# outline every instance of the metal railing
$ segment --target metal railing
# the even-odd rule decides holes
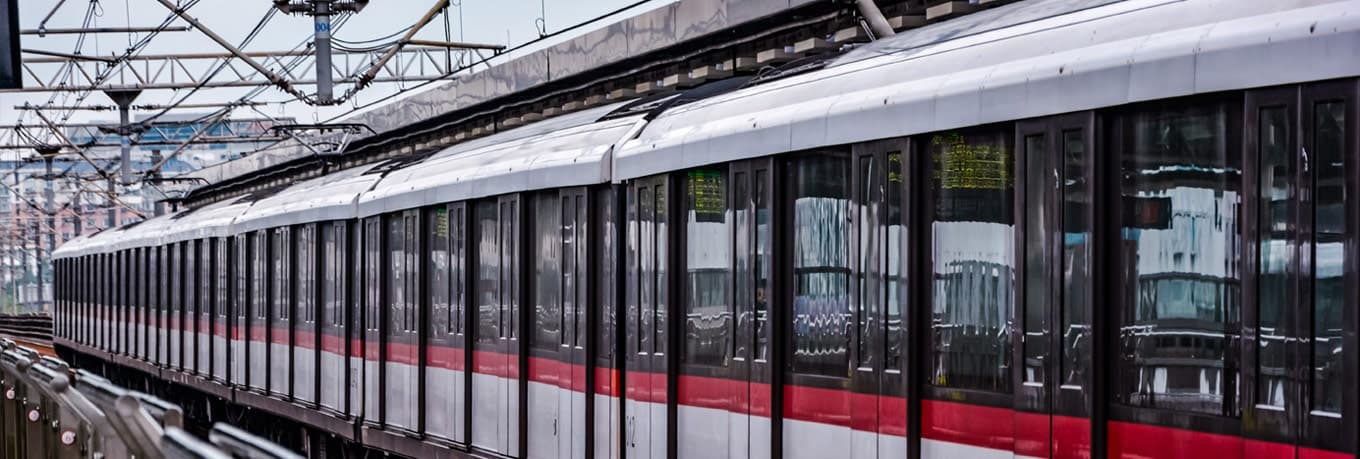
[[[132,457],[152,459],[226,458],[297,459],[302,457],[277,445],[224,424],[214,425],[206,442],[184,431],[182,410],[178,406],[146,394],[124,389],[97,375],[81,370],[73,370],[63,361],[42,355],[9,339],[0,339],[0,445],[0,458],[113,458]]]

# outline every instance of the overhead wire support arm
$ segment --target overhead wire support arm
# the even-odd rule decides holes
[[[505,50],[507,46],[496,44],[491,44],[464,42],[433,41],[429,40],[414,40],[406,40],[406,45],[459,49],[480,49],[491,50],[499,52]]]
[[[103,169],[86,155],[84,149],[75,144],[72,140],[63,133],[59,127],[40,111],[33,111],[61,141],[67,146],[72,149],[85,161],[90,164],[95,171],[102,176],[107,176],[108,172]]]
[[[449,6],[449,0],[439,0],[412,26],[397,44],[393,46],[377,61],[362,75],[346,95],[346,100],[359,90],[364,88],[373,81],[379,71],[395,56],[400,52],[403,47],[413,39],[415,35],[429,23],[443,10]]]
[[[24,29],[19,32],[23,35],[33,35],[44,36],[49,35],[82,34],[125,33],[179,32],[183,32],[193,30],[189,27],[165,27],[144,26],[140,27],[100,27],[82,28]]]
[[[264,76],[273,84],[289,94],[301,100],[307,100],[307,96],[295,88],[285,79],[248,56],[241,50],[205,26],[185,11],[167,0],[157,0],[158,2],[222,47],[236,57],[250,66],[257,72]]]

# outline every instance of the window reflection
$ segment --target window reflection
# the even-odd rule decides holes
[[[886,333],[885,339],[886,349],[884,368],[890,370],[901,369],[904,356],[903,309],[907,301],[907,281],[905,275],[906,264],[902,259],[906,242],[906,212],[904,206],[904,175],[901,152],[893,151],[887,154],[887,274]]]
[[[1024,301],[1023,382],[1042,384],[1047,381],[1047,362],[1049,347],[1048,309],[1053,298],[1051,238],[1053,230],[1050,220],[1054,211],[1051,204],[1052,176],[1046,137],[1042,134],[1025,136],[1023,156],[1025,165],[1024,206]]]
[[[429,213],[427,232],[430,250],[427,269],[428,275],[428,288],[430,300],[429,332],[433,338],[447,333],[450,328],[449,316],[450,300],[450,290],[449,214],[447,209],[440,207]]]
[[[850,235],[850,161],[843,155],[827,153],[803,157],[794,163],[793,191],[794,205],[794,250],[793,347],[792,370],[797,373],[844,377],[849,375],[848,351],[850,336],[850,276],[851,272]]]
[[[972,133],[948,133],[934,136],[930,143],[933,177],[932,257],[933,261],[930,382],[938,386],[1005,392],[1010,391],[1012,309],[1014,302],[1015,253],[1013,203],[1013,162],[1007,129]]]
[[[753,358],[757,361],[768,361],[769,332],[768,323],[768,305],[771,297],[769,276],[770,270],[771,215],[769,199],[767,195],[768,173],[764,170],[757,170],[755,176],[755,184],[753,188],[756,226],[754,259],[755,281],[756,340],[757,349]]]
[[[1091,248],[1091,189],[1088,185],[1085,172],[1089,161],[1083,130],[1071,130],[1062,133],[1063,162],[1062,193],[1063,197],[1062,222],[1063,269],[1062,274],[1063,289],[1062,338],[1062,385],[1080,387],[1086,385],[1088,368],[1093,349],[1089,314],[1091,281],[1089,264]]]
[[[1286,371],[1286,340],[1288,336],[1284,315],[1290,305],[1289,296],[1290,265],[1294,257],[1294,251],[1290,211],[1293,201],[1293,180],[1292,153],[1288,147],[1289,131],[1285,107],[1272,107],[1260,110],[1258,132],[1259,160],[1258,191],[1260,197],[1257,226],[1258,236],[1258,284],[1257,288],[1258,320],[1256,326],[1257,340],[1257,404],[1283,406],[1285,401]]]
[[[732,308],[728,305],[727,284],[730,275],[729,262],[731,255],[726,196],[727,178],[722,170],[693,170],[686,173],[685,192],[685,208],[686,260],[685,351],[683,355],[687,363],[717,366],[724,366],[730,361],[732,348]]]
[[[499,311],[500,305],[498,294],[499,274],[499,251],[497,241],[498,232],[497,215],[497,206],[494,200],[477,202],[474,215],[478,238],[476,247],[478,266],[476,274],[476,292],[478,327],[476,331],[476,342],[483,344],[493,344],[500,335]]]
[[[533,198],[534,214],[533,252],[535,256],[531,263],[534,269],[534,285],[531,305],[535,320],[533,329],[531,346],[536,349],[548,351],[555,350],[561,343],[563,328],[562,316],[560,264],[561,248],[561,209],[555,193],[544,193]]]
[[[1124,118],[1121,161],[1123,213],[1121,249],[1124,275],[1124,309],[1119,320],[1118,399],[1131,405],[1227,415],[1235,414],[1235,403],[1225,397],[1236,384],[1236,371],[1227,365],[1236,330],[1229,327],[1239,322],[1239,248],[1240,156],[1232,149],[1227,110],[1220,104],[1139,112]]]
[[[1347,200],[1345,183],[1346,135],[1345,103],[1338,101],[1318,104],[1314,107],[1313,119],[1315,163],[1314,195],[1316,206],[1314,216],[1314,281],[1312,373],[1313,397],[1312,409],[1336,413],[1341,413],[1344,390],[1355,390],[1344,386],[1343,331],[1344,325],[1345,289],[1343,272],[1347,208]]]

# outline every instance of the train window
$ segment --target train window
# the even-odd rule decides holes
[[[1235,346],[1231,346],[1240,319],[1239,220],[1241,192],[1241,156],[1235,147],[1240,138],[1231,131],[1240,126],[1240,112],[1232,116],[1227,104],[1179,105],[1163,104],[1118,117],[1114,136],[1121,163],[1121,242],[1120,272],[1127,273],[1121,297],[1123,310],[1118,314],[1119,348],[1115,381],[1117,401],[1136,406],[1211,414],[1236,415],[1236,403],[1230,397],[1237,385]]]
[[[250,261],[253,254],[251,250],[251,242],[254,236],[247,234],[243,234],[236,237],[234,245],[234,261],[232,268],[235,274],[234,286],[235,290],[235,305],[236,317],[242,320],[249,317],[249,306],[251,302],[250,289],[250,270],[251,266]]]
[[[387,300],[386,304],[389,310],[388,325],[390,330],[406,330],[408,326],[406,312],[406,294],[415,292],[407,292],[405,278],[407,272],[405,251],[405,220],[401,214],[394,214],[387,217],[387,247],[388,259]]]
[[[655,289],[653,317],[649,320],[652,325],[654,350],[656,354],[666,354],[668,341],[666,324],[667,314],[671,310],[668,304],[668,297],[669,274],[667,269],[668,263],[668,237],[667,191],[664,185],[655,185],[653,189],[654,221],[654,274]]]
[[[380,331],[381,278],[382,240],[382,228],[381,217],[372,217],[365,222],[364,235],[364,245],[365,257],[364,268],[365,282],[364,288],[366,305],[363,321],[367,331]]]
[[[887,288],[885,354],[884,368],[888,370],[898,370],[902,369],[904,350],[903,321],[903,307],[907,301],[906,280],[905,276],[906,263],[903,257],[907,239],[906,224],[906,212],[904,200],[905,188],[902,152],[891,151],[886,154],[887,182],[886,192],[887,216]]]
[[[1015,253],[1013,196],[1014,188],[1012,152],[1009,128],[936,134],[929,141],[932,169],[933,216],[931,228],[933,258],[930,362],[928,376],[932,384],[944,387],[1002,392],[1011,391],[1011,325],[1014,300]]]
[[[426,220],[428,226],[426,231],[429,242],[429,262],[427,266],[427,280],[430,302],[430,312],[429,319],[430,333],[436,336],[450,333],[451,326],[450,301],[449,210],[443,206],[429,211]]]
[[[499,318],[500,300],[497,287],[500,283],[499,252],[497,240],[498,233],[497,216],[497,203],[493,200],[486,200],[476,203],[475,214],[478,239],[477,254],[478,268],[476,289],[478,325],[476,336],[477,343],[492,344],[501,336]]]
[[[567,335],[575,322],[572,313],[575,305],[574,238],[573,229],[574,219],[574,205],[570,196],[561,198],[560,235],[560,255],[561,259],[560,272],[562,328],[561,344],[567,345]]]
[[[1346,361],[1343,357],[1344,317],[1345,302],[1344,267],[1345,242],[1348,232],[1354,232],[1357,228],[1347,228],[1347,208],[1354,208],[1354,202],[1347,204],[1346,185],[1346,146],[1347,136],[1346,103],[1342,101],[1330,101],[1315,104],[1312,108],[1312,150],[1316,156],[1313,188],[1315,206],[1313,218],[1315,242],[1312,247],[1314,264],[1314,292],[1312,316],[1312,409],[1332,413],[1342,412],[1343,395],[1348,390],[1344,371]]]
[[[451,218],[452,224],[451,271],[453,279],[449,315],[450,333],[457,334],[465,334],[464,315],[466,303],[466,279],[465,270],[467,265],[465,207],[464,205],[454,205]]]
[[[580,348],[584,348],[583,337],[587,329],[586,321],[587,297],[589,277],[588,272],[588,231],[590,227],[588,222],[587,199],[585,194],[581,194],[574,197],[576,213],[572,227],[575,233],[573,253],[574,287],[573,293],[576,299],[572,310],[575,318],[575,328],[572,345]]]
[[[594,235],[600,242],[597,254],[598,277],[596,281],[597,289],[597,303],[599,307],[596,323],[598,327],[596,348],[597,356],[606,362],[610,362],[616,345],[615,341],[616,307],[615,273],[614,269],[618,255],[615,251],[616,231],[616,224],[613,219],[615,215],[615,203],[613,191],[606,190],[597,193],[595,201],[597,208],[594,227],[598,229]]]
[[[274,293],[272,304],[275,309],[278,318],[285,321],[290,319],[293,309],[291,292],[293,272],[291,260],[292,248],[292,236],[289,228],[281,228],[274,231],[271,252],[273,263],[272,280]]]
[[[255,252],[253,260],[253,270],[251,274],[253,283],[251,287],[253,295],[252,307],[254,308],[256,319],[268,320],[268,303],[270,292],[268,288],[268,271],[271,260],[269,253],[270,238],[266,229],[256,233],[253,248]]]
[[[852,173],[849,159],[843,154],[827,152],[801,157],[793,162],[793,274],[794,290],[792,310],[792,371],[796,373],[844,377],[849,375],[851,271],[850,184],[846,178]]]
[[[214,272],[216,279],[215,287],[216,289],[216,313],[217,317],[227,317],[228,311],[230,285],[229,284],[229,245],[230,238],[226,237],[216,238],[216,255],[214,259],[216,266]]]
[[[1024,282],[1023,365],[1023,382],[1041,384],[1046,381],[1047,357],[1049,353],[1048,312],[1053,295],[1050,272],[1053,261],[1051,255],[1052,228],[1049,221],[1054,212],[1050,207],[1052,190],[1049,179],[1051,167],[1046,135],[1042,134],[1024,136],[1024,166],[1025,175],[1024,198]]]
[[[768,361],[769,335],[768,327],[769,302],[772,297],[770,290],[772,223],[771,204],[766,185],[769,181],[767,170],[762,169],[755,172],[756,179],[753,196],[754,200],[756,229],[755,234],[754,266],[755,270],[755,301],[757,348],[753,358],[757,361]]]
[[[1286,374],[1286,338],[1289,334],[1285,319],[1290,303],[1290,265],[1294,255],[1291,210],[1294,193],[1294,175],[1288,111],[1285,105],[1261,108],[1258,121],[1259,172],[1258,183],[1259,202],[1258,217],[1258,279],[1257,290],[1258,314],[1257,331],[1259,338],[1257,349],[1256,394],[1258,404],[1283,407],[1285,402]]]
[[[561,249],[559,253],[561,258],[560,271],[562,326],[563,333],[561,341],[563,345],[569,344],[566,336],[574,326],[575,290],[575,280],[574,245],[574,205],[570,196],[561,197],[560,240]]]
[[[859,189],[854,207],[857,242],[856,308],[856,335],[853,340],[856,344],[855,361],[860,368],[874,368],[876,358],[882,358],[881,352],[875,352],[875,320],[879,315],[883,292],[882,275],[883,262],[881,208],[884,198],[882,181],[885,177],[881,165],[874,155],[858,156],[858,171],[857,178]]]
[[[733,359],[750,359],[754,350],[749,348],[750,342],[744,334],[749,330],[746,324],[754,319],[754,279],[752,273],[751,227],[752,229],[751,188],[750,172],[741,168],[732,172],[732,194],[730,207],[732,215],[732,267],[734,271],[732,299],[734,327],[740,331],[733,332]]]
[[[562,342],[563,321],[562,319],[560,259],[561,255],[561,211],[556,193],[543,193],[533,198],[535,228],[531,251],[535,254],[534,261],[533,313],[535,320],[531,348],[553,352]]]
[[[1061,223],[1063,253],[1062,290],[1063,299],[1062,318],[1062,341],[1061,385],[1067,387],[1083,387],[1087,382],[1088,359],[1092,351],[1089,310],[1091,282],[1090,270],[1091,230],[1089,223],[1091,216],[1091,188],[1087,185],[1086,172],[1090,161],[1085,140],[1085,133],[1081,130],[1068,130],[1061,133],[1062,163],[1063,178],[1061,188],[1063,209]]]
[[[185,305],[183,313],[184,331],[190,333],[197,331],[197,316],[199,305],[198,299],[201,288],[198,284],[198,256],[197,241],[190,240],[184,243],[184,275],[183,288]],[[193,342],[194,337],[186,337],[185,342]],[[186,358],[186,364],[192,362],[192,355]]]
[[[212,239],[200,239],[198,243],[198,263],[199,268],[197,292],[199,304],[198,311],[201,320],[200,324],[203,328],[208,326],[212,312],[212,305],[213,295],[215,291],[213,287],[213,272],[212,253],[214,244]],[[211,330],[204,328],[199,333],[211,334]],[[207,361],[201,364],[206,365]]]
[[[315,252],[316,244],[314,240],[315,226],[308,224],[300,227],[296,239],[297,246],[296,257],[297,285],[295,289],[299,319],[304,323],[315,323],[315,294],[316,276],[315,271],[317,262]]]
[[[501,305],[501,338],[517,339],[519,327],[517,325],[519,307],[517,295],[519,278],[518,271],[518,246],[516,242],[519,231],[518,222],[518,200],[508,199],[500,203],[501,210],[500,223],[501,234],[499,247],[501,258],[499,265],[501,272],[500,277],[501,285],[500,289]]]
[[[405,325],[402,330],[410,333],[418,330],[418,314],[417,303],[421,293],[419,289],[419,263],[420,257],[419,238],[420,223],[417,213],[408,213],[403,217],[405,221],[404,228],[405,234],[403,250],[406,259],[405,263],[406,271],[403,276],[406,282],[405,288],[406,292],[406,302],[402,304],[405,320]]]
[[[714,366],[727,366],[732,357],[734,323],[727,290],[731,275],[731,237],[726,194],[727,183],[725,169],[699,169],[687,172],[685,182],[684,214],[685,224],[685,317],[684,336],[685,346],[681,356],[685,363]]]
[[[340,263],[337,257],[341,252],[339,244],[342,239],[338,236],[342,223],[329,223],[322,226],[320,235],[321,254],[321,290],[320,294],[322,320],[324,324],[334,327],[343,327],[344,318],[339,315],[338,299],[342,297],[342,283],[339,279],[345,264]]]

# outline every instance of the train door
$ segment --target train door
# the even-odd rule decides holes
[[[386,254],[387,258],[386,281],[386,316],[384,368],[384,425],[401,431],[416,432],[418,427],[420,377],[419,329],[420,317],[418,304],[422,295],[419,290],[420,228],[419,211],[412,210],[386,216]]]
[[[282,398],[290,397],[291,380],[294,375],[292,348],[292,328],[294,309],[292,282],[294,267],[292,262],[293,248],[293,235],[290,227],[282,227],[262,232],[268,239],[268,257],[265,262],[268,266],[268,298],[261,298],[268,303],[268,321],[265,325],[268,331],[266,344],[268,364],[268,390],[271,395]]]
[[[163,276],[167,283],[167,297],[165,303],[167,307],[165,328],[167,339],[166,349],[168,353],[165,363],[168,368],[177,370],[182,368],[183,342],[182,337],[183,325],[182,321],[184,305],[183,288],[184,268],[183,245],[179,243],[172,243],[165,246],[167,259],[166,264],[168,268]]]
[[[532,316],[534,327],[529,343],[528,422],[529,457],[556,458],[584,457],[585,452],[585,344],[584,340],[586,288],[585,256],[587,213],[585,189],[570,189],[557,193],[543,193],[534,197],[532,245],[534,282],[530,291],[534,312]]]
[[[1093,114],[1087,112],[1017,123],[1015,215],[1021,216],[1016,234],[1018,302],[1016,331],[1020,336],[1013,349],[1013,385],[1015,389],[1014,452],[1021,456],[1067,458],[1090,456],[1091,442],[1090,408],[1091,366],[1091,271],[1090,262],[1092,217],[1091,206]]]
[[[473,348],[472,405],[472,442],[475,447],[513,456],[518,455],[520,446],[519,423],[520,404],[519,377],[519,331],[520,268],[518,263],[520,210],[518,196],[513,195],[479,201],[475,207],[474,224],[478,271],[476,275],[477,327],[475,331]]]
[[[732,291],[734,337],[732,375],[736,382],[729,434],[733,440],[729,445],[728,457],[758,459],[771,457],[773,401],[771,388],[773,380],[770,304],[773,291],[771,264],[773,226],[772,213],[773,184],[770,159],[733,163],[729,188],[732,223],[733,274]]]
[[[148,247],[148,266],[149,270],[148,283],[149,300],[148,305],[148,357],[147,362],[157,366],[163,361],[161,348],[164,343],[163,331],[164,321],[162,317],[164,309],[164,297],[162,293],[163,271],[161,264],[163,247]]]
[[[426,217],[429,257],[426,273],[430,301],[426,315],[429,319],[426,329],[424,382],[425,388],[423,425],[425,433],[440,440],[465,443],[466,389],[466,283],[466,205],[462,202],[431,210]]]
[[[212,253],[208,258],[212,266],[211,275],[211,306],[206,312],[209,316],[208,343],[208,374],[212,380],[221,383],[227,383],[226,357],[229,340],[227,332],[229,317],[227,313],[230,304],[229,293],[229,258],[227,249],[229,237],[218,237],[210,239],[209,247],[205,248]]]
[[[560,200],[561,212],[561,297],[563,324],[560,351],[567,364],[563,373],[565,380],[560,384],[558,420],[559,457],[565,459],[585,457],[587,387],[585,374],[589,370],[586,348],[589,337],[587,321],[588,291],[589,282],[588,265],[589,218],[587,192],[584,188],[563,190]]]
[[[292,336],[292,395],[295,400],[311,407],[317,402],[317,390],[319,382],[318,363],[320,356],[320,335],[317,320],[317,245],[316,241],[318,225],[314,222],[296,227],[293,265],[295,305]]]
[[[905,163],[909,143],[905,138],[857,145],[853,149],[851,181],[855,203],[851,211],[853,250],[856,255],[852,284],[851,379],[851,456],[858,458],[897,458],[907,455],[907,402],[904,376],[905,350],[904,311],[907,306],[906,283],[906,193],[907,189]]]
[[[628,188],[627,252],[627,284],[625,329],[626,335],[624,430],[625,456],[635,458],[663,458],[668,456],[668,412],[669,338],[667,320],[669,316],[668,259],[669,240],[667,220],[669,216],[668,177],[662,176],[634,181]]]
[[[382,424],[381,397],[381,374],[382,342],[383,298],[383,228],[381,215],[364,220],[362,249],[364,254],[363,271],[363,345],[362,413],[365,424],[377,426]]]
[[[181,364],[186,373],[197,374],[199,333],[200,333],[198,312],[201,304],[199,300],[200,293],[203,289],[199,284],[199,272],[200,266],[198,254],[198,244],[196,240],[189,240],[184,242],[183,282],[182,287],[184,305],[182,321],[183,325],[182,334],[183,338]]]
[[[146,255],[144,250],[140,248],[131,249],[132,277],[129,281],[129,286],[132,293],[131,315],[130,319],[132,326],[130,348],[131,356],[136,359],[144,360],[148,357],[147,348],[147,319],[148,291],[146,287],[148,279],[146,268]]]
[[[229,355],[229,379],[234,386],[245,388],[249,384],[247,373],[249,355],[248,350],[249,337],[252,330],[248,325],[251,314],[249,306],[251,301],[250,286],[250,271],[251,265],[250,234],[241,234],[233,237],[225,250],[232,259],[229,270],[230,274],[232,306],[229,310],[231,321],[228,336],[230,340]]]
[[[602,188],[594,192],[593,229],[587,233],[591,238],[588,265],[599,267],[595,272],[593,302],[587,311],[594,331],[586,336],[594,336],[594,368],[592,394],[592,416],[589,417],[593,431],[593,457],[599,459],[618,457],[622,430],[619,369],[620,355],[617,306],[619,295],[618,269],[620,257],[618,249],[621,241],[617,219],[620,202],[613,188]]]
[[[250,311],[248,341],[249,341],[248,372],[249,388],[265,394],[268,390],[270,342],[270,320],[269,301],[272,291],[269,287],[270,266],[272,262],[269,249],[272,239],[268,230],[253,232],[250,238],[252,255],[245,261],[250,265],[249,273],[250,277],[249,288],[250,298],[248,310]]]
[[[213,374],[213,365],[212,361],[214,328],[214,318],[213,314],[216,289],[215,274],[217,267],[213,256],[216,244],[216,240],[212,238],[206,238],[199,241],[197,245],[198,253],[198,286],[194,294],[198,296],[198,311],[195,320],[197,324],[196,347],[196,367],[197,373],[207,379]]]
[[[1356,370],[1352,363],[1356,354],[1356,289],[1343,287],[1357,285],[1355,252],[1358,214],[1353,198],[1357,192],[1357,84],[1355,80],[1247,92],[1245,117],[1246,175],[1246,237],[1254,251],[1245,264],[1250,275],[1244,277],[1243,418],[1255,420],[1244,424],[1244,451],[1249,456],[1346,457],[1355,452]]]
[[[562,220],[564,212],[556,192],[543,192],[532,195],[527,205],[532,206],[529,213],[531,230],[526,251],[535,255],[528,261],[530,275],[526,291],[526,305],[531,311],[532,326],[526,335],[529,355],[527,393],[527,457],[534,459],[558,457],[563,451],[560,431],[565,422],[564,415],[570,413],[570,406],[565,409],[560,402],[565,396],[561,393],[570,389],[570,370],[568,357],[562,348],[566,338],[564,267]]]
[[[348,267],[347,252],[346,222],[332,222],[320,226],[320,249],[321,283],[320,302],[321,316],[318,321],[320,330],[320,364],[319,373],[320,385],[319,403],[322,409],[337,413],[348,413],[347,399],[349,388],[348,382],[350,363],[348,353],[347,323],[348,319],[345,291]]]
[[[157,362],[159,366],[167,368],[171,367],[172,343],[175,335],[172,329],[173,319],[177,318],[179,314],[172,314],[177,304],[174,294],[177,283],[173,280],[177,278],[174,263],[174,247],[169,245],[162,245],[157,248],[158,256],[158,272],[156,277],[159,283],[157,289],[159,310],[158,314],[157,353]],[[176,345],[172,350],[178,350]]]

